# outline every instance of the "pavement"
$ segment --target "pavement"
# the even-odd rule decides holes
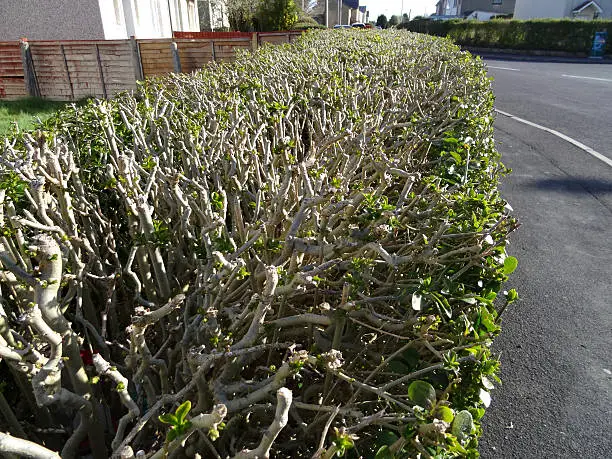
[[[503,180],[501,188],[523,226],[512,236],[508,251],[519,259],[519,266],[506,288],[517,288],[521,300],[505,313],[501,333],[492,347],[501,355],[503,384],[493,392],[493,401],[484,418],[480,450],[482,458],[612,458],[612,228],[612,167],[583,150],[551,134],[499,114],[496,121],[496,142],[504,163],[514,172]],[[498,109],[570,136],[607,157],[612,159],[612,67],[577,63],[529,62],[487,60],[490,75],[495,78],[496,105]]]

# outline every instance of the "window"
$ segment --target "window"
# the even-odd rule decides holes
[[[188,0],[188,12],[189,30],[193,31],[196,30],[195,19],[196,21],[195,4],[195,0]]]
[[[503,0],[492,0],[492,4],[496,5],[495,4],[501,5]]]
[[[122,5],[120,5],[120,1],[118,0],[114,0],[113,4],[115,15],[116,24],[120,25],[123,21],[122,20]]]

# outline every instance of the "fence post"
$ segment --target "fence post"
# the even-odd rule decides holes
[[[99,75],[102,87],[104,99],[108,99],[108,95],[106,87],[105,78],[101,60],[100,52],[98,44],[95,45],[97,61],[98,65]]]
[[[31,50],[28,42],[26,38],[22,38],[20,41],[21,53],[25,84],[28,94],[33,97],[40,97],[40,91],[31,53]]]
[[[252,50],[253,52],[257,51],[259,45],[258,40],[258,36],[257,32],[254,32],[252,36]]]
[[[60,47],[64,63],[65,69],[71,92],[71,100],[75,100],[74,88],[70,74],[70,72],[65,51],[65,49],[63,43]]]
[[[181,63],[180,59],[180,55],[178,51],[178,46],[176,42],[172,41],[170,45],[173,60],[174,70],[175,73],[181,73],[182,71]]]
[[[139,45],[134,36],[130,36],[130,44],[132,55],[132,59],[134,67],[135,78],[137,81],[144,80],[144,76],[140,52]]]

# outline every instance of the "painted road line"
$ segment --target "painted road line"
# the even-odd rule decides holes
[[[532,122],[503,111],[495,109],[496,112],[512,119],[518,122],[525,124],[554,135],[568,142],[603,162],[612,168],[612,159],[611,159],[578,141],[558,131]]]
[[[488,68],[495,69],[513,71],[520,72],[521,70],[519,69],[507,67],[503,67],[487,65]]]
[[[580,79],[586,79],[591,80],[608,82],[612,82],[612,79],[601,78],[572,75],[563,74],[562,77]]]

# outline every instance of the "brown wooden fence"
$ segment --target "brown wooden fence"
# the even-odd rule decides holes
[[[17,42],[0,42],[0,99],[14,99],[24,97],[28,95],[24,80],[24,72],[21,54],[20,44]]]
[[[256,50],[260,45],[290,43],[302,32],[256,33],[209,33],[177,33],[174,39],[83,41],[44,41],[0,42],[0,99],[12,99],[33,95],[55,100],[77,100],[88,97],[109,98],[121,91],[135,89],[137,80],[163,75],[172,72],[192,72],[212,61],[228,62],[234,60],[238,49]]]
[[[108,98],[123,90],[136,89],[136,72],[129,40],[125,41],[80,41],[50,42],[44,41],[30,42],[30,47],[32,59],[40,96],[45,98],[67,100],[76,100],[88,97]]]

